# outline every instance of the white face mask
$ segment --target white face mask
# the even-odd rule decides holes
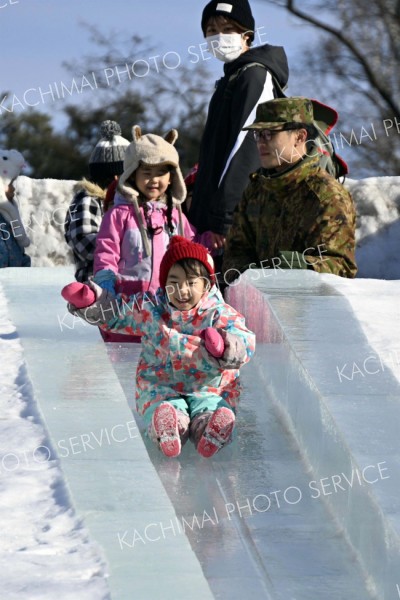
[[[206,38],[208,49],[216,58],[224,62],[230,62],[238,58],[243,51],[243,40],[241,34],[237,33],[230,34],[226,34],[218,33],[220,34],[213,35]]]

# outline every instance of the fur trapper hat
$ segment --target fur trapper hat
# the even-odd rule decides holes
[[[171,165],[171,191],[174,204],[180,204],[186,199],[186,189],[182,174],[179,165],[179,156],[177,151],[174,146],[175,142],[178,137],[178,132],[174,129],[171,130],[163,137],[153,134],[142,135],[140,126],[136,125],[132,128],[133,140],[126,150],[124,162],[124,169],[122,174],[119,179],[118,189],[123,195],[128,197],[137,195],[137,192],[128,184],[127,186],[127,181],[141,164],[152,166],[157,165]]]

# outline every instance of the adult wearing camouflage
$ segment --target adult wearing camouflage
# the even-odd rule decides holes
[[[309,99],[301,97],[275,99],[258,105],[255,122],[245,129],[253,130],[261,160],[262,167],[250,175],[250,181],[234,214],[233,223],[227,239],[223,267],[224,279],[228,284],[249,268],[304,268],[351,278],[355,277],[357,270],[355,259],[355,210],[351,196],[342,184],[320,167],[317,149],[310,143],[315,132],[313,125],[313,106]]]

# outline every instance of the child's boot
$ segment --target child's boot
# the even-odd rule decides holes
[[[175,457],[179,455],[181,450],[181,441],[180,437],[178,412],[171,403],[166,402],[157,407],[153,413],[151,429],[151,436],[158,444],[160,449],[166,457]]]
[[[195,417],[192,424],[193,439],[199,454],[204,457],[208,458],[212,456],[230,441],[235,422],[235,416],[232,410],[222,406],[213,413],[203,413]]]

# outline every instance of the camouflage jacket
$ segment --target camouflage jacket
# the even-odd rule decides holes
[[[355,259],[355,208],[350,194],[342,185],[318,165],[318,157],[305,158],[285,172],[268,176],[263,168],[250,175],[250,182],[245,190],[241,201],[235,210],[233,224],[227,238],[223,267],[223,271],[226,283],[232,281],[248,268],[293,268],[297,261],[290,263],[285,257],[292,252],[305,263],[306,268],[350,278],[355,277],[357,270]]]

